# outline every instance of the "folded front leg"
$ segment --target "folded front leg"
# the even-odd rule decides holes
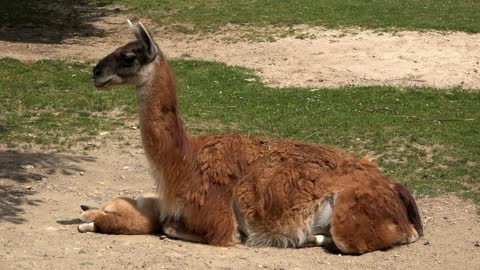
[[[168,223],[163,225],[162,228],[163,232],[170,238],[183,240],[192,242],[205,243],[206,243],[205,239],[188,231],[186,227],[183,224],[179,223],[175,223],[171,222],[173,223]]]
[[[78,231],[83,233],[88,232],[96,232],[98,228],[95,224],[94,222],[98,215],[101,213],[98,208],[95,208],[87,206],[81,205],[82,212],[80,216],[80,220],[85,223],[79,225],[78,227]]]

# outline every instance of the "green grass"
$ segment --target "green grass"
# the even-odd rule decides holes
[[[91,73],[91,67],[85,64],[65,63],[57,61],[42,61],[30,64],[23,64],[17,60],[7,59],[1,59],[0,67],[0,142],[9,146],[14,147],[21,143],[34,143],[44,145],[54,144],[67,147],[76,142],[90,140],[102,130],[110,130],[115,126],[122,125],[122,118],[107,117],[115,110],[120,109],[134,102],[133,90],[124,88],[114,92],[110,91],[95,91],[90,81]]]
[[[275,0],[250,0],[246,1],[212,0],[208,1],[194,0],[109,0],[113,3],[131,6],[142,16],[149,16],[162,25],[181,25],[176,27],[181,31],[182,25],[193,26],[193,30],[215,30],[229,23],[242,25],[269,26],[289,26],[299,24],[305,24],[333,28],[359,26],[357,27],[388,29],[395,28],[415,30],[422,29],[465,31],[475,33],[480,32],[480,1],[474,0],[346,0],[339,1],[333,0],[300,0],[296,1],[288,0],[281,1]],[[185,31],[192,30],[187,27]]]
[[[457,193],[480,204],[480,93],[455,90],[442,91],[431,89],[402,89],[390,87],[354,87],[313,91],[306,89],[272,89],[261,84],[251,70],[207,62],[176,60],[171,62],[177,75],[182,115],[191,132],[237,132],[273,138],[290,138],[336,146],[354,151],[361,155],[374,156],[383,168],[385,173],[423,194]],[[130,88],[117,88],[101,91],[94,89],[90,80],[91,65],[51,61],[43,61],[30,64],[25,64],[15,60],[3,59],[0,63],[0,143],[12,146],[29,143],[63,147],[83,141],[89,141],[100,131],[108,131],[123,126],[123,121],[135,118],[135,105],[134,90]],[[123,117],[114,116],[112,112],[120,113]]]

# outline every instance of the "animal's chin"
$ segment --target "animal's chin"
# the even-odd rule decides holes
[[[94,83],[95,87],[100,88],[108,86],[111,82],[113,77],[110,78],[105,81],[96,81],[95,79]]]

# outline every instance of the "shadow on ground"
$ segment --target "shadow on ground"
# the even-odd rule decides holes
[[[23,190],[20,188],[13,186],[0,184],[0,222],[6,221],[17,224],[22,223],[27,220],[20,216],[24,213],[24,211],[21,206],[24,205],[32,205],[37,206],[43,201],[37,200],[28,199],[27,196],[32,196],[35,192],[31,190]]]
[[[115,12],[115,10],[105,8],[105,5],[111,2],[110,0],[14,0],[12,1],[2,1],[0,12],[0,40],[15,42],[57,44],[62,43],[65,39],[77,36],[101,36],[105,35],[104,31],[95,27],[94,23],[110,12]]]
[[[80,162],[93,162],[97,159],[88,156],[84,156],[52,153],[40,153],[20,152],[12,150],[7,150],[5,151],[0,151],[0,179],[4,178],[13,180],[17,182],[24,183],[32,181],[41,181],[46,175],[59,173],[65,175],[70,175],[81,172]]]
[[[18,224],[25,221],[21,216],[24,211],[22,205],[39,205],[43,201],[29,198],[36,192],[26,185],[17,185],[20,184],[25,184],[36,181],[42,182],[49,174],[56,174],[71,175],[82,171],[81,163],[88,162],[95,162],[96,159],[92,157],[52,153],[39,153],[19,152],[11,150],[0,150],[0,222],[5,221]]]

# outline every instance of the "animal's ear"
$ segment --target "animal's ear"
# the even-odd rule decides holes
[[[141,22],[139,22],[136,24],[132,23],[129,19],[127,21],[134,34],[137,39],[138,40],[142,41],[146,49],[146,55],[149,60],[149,61],[153,61],[156,57],[159,51],[155,42]]]
[[[93,210],[97,210],[98,208],[85,205],[81,205],[80,207],[82,210],[83,211]]]
[[[141,39],[140,31],[138,27],[138,26],[133,23],[128,19],[127,20],[128,24],[133,33],[137,39]]]

